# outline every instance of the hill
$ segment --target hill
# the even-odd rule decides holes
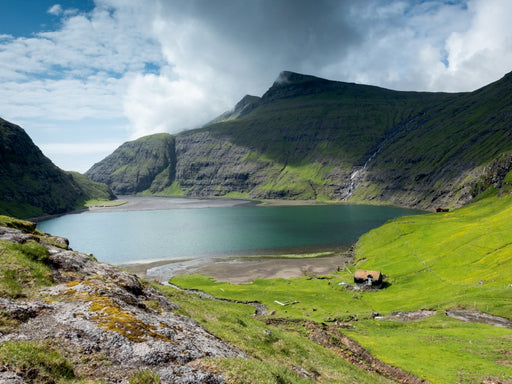
[[[172,184],[175,178],[176,157],[175,150],[175,138],[168,134],[162,133],[141,138],[137,140],[125,143],[118,148],[110,155],[91,169],[85,175],[94,180],[109,185],[116,194],[134,194],[146,191],[153,192],[161,192]]]
[[[255,280],[249,284],[234,285],[201,275],[186,275],[173,277],[170,282],[180,287],[203,291],[220,300],[263,304],[269,310],[265,320],[269,331],[281,338],[283,333],[297,333],[335,351],[349,359],[358,350],[346,337],[350,337],[366,349],[369,355],[431,383],[506,383],[512,380],[512,305],[509,272],[512,266],[511,244],[512,196],[488,198],[448,213],[434,213],[394,219],[362,236],[354,247],[354,263],[345,269],[326,276],[307,275],[296,279]],[[205,314],[205,304],[184,299],[177,302],[190,313],[228,341],[251,348],[257,343],[243,340],[248,327],[238,325],[249,321],[250,314],[243,318],[235,308],[219,308]],[[383,289],[377,290],[356,288],[353,273],[357,269],[381,271],[386,276]],[[273,351],[267,355],[275,360],[286,360],[286,351]],[[177,293],[165,288],[167,295],[177,298]],[[304,364],[306,371],[313,368]]]
[[[91,256],[68,249],[67,240],[36,231],[35,224],[0,216],[0,359],[0,383],[158,383],[221,383],[219,376],[193,365],[204,358],[243,358],[247,356],[238,349],[220,340],[191,319],[177,313],[178,306],[135,276],[107,264],[98,262]]]
[[[112,192],[106,185],[94,182],[76,173],[65,172],[53,164],[39,149],[21,127],[0,119],[0,213],[23,218],[63,213],[83,207],[84,202],[90,199],[109,199],[113,198]]]
[[[500,184],[503,176],[511,169],[509,154],[512,150],[510,119],[512,107],[512,74],[475,92],[456,93],[400,92],[372,86],[332,81],[284,71],[263,97],[246,96],[233,109],[204,127],[172,136],[166,135],[151,138],[158,157],[140,156],[135,147],[148,154],[147,138],[125,144],[106,159],[95,165],[85,174],[93,180],[105,182],[116,192],[145,193],[202,197],[211,196],[322,200],[385,203],[429,209],[439,206],[461,206],[489,187]],[[167,169],[163,175],[146,170]],[[117,180],[120,174],[124,175],[122,185]],[[131,148],[131,154],[124,150],[127,146]]]

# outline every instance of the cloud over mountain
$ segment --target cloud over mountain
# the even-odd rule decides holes
[[[25,126],[35,140],[44,144],[70,141],[71,137],[92,137],[112,141],[114,136],[129,139],[156,132],[177,132],[199,126],[229,108],[246,93],[260,95],[282,70],[290,70],[336,80],[368,83],[401,90],[460,91],[473,90],[500,77],[512,69],[512,30],[506,16],[512,14],[512,3],[506,0],[430,1],[316,1],[294,0],[241,2],[232,0],[144,1],[95,0],[93,10],[80,10],[65,1],[49,6],[47,12],[59,22],[50,29],[35,30],[31,37],[14,36],[5,31],[0,36],[0,96],[3,101],[2,116]],[[96,121],[83,132],[86,120]]]

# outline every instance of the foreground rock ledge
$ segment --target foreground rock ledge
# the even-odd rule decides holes
[[[229,358],[246,356],[243,352],[219,339],[190,318],[172,312],[179,307],[168,300],[156,290],[144,284],[134,275],[120,270],[110,265],[98,262],[85,254],[56,247],[16,229],[0,227],[0,239],[19,242],[36,239],[48,248],[53,272],[57,285],[41,290],[36,300],[24,302],[0,298],[0,310],[22,323],[12,333],[0,334],[0,342],[13,341],[49,341],[57,345],[74,365],[77,374],[85,378],[100,378],[109,383],[127,383],[131,374],[139,368],[149,368],[159,375],[162,383],[224,383],[223,378],[201,370],[195,362],[202,358],[219,357]],[[22,377],[15,372],[0,372],[0,383],[23,383]]]

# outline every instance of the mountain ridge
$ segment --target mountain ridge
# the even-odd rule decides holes
[[[173,135],[175,163],[166,163],[174,170],[149,189],[137,185],[136,179],[127,180],[138,193],[207,197],[218,196],[263,199],[308,199],[312,200],[384,203],[431,210],[438,205],[456,207],[474,199],[475,185],[485,178],[485,166],[502,154],[512,150],[512,139],[509,133],[512,109],[512,74],[475,91],[459,93],[396,91],[369,85],[340,82],[284,71],[262,96],[245,96],[233,109],[201,128]],[[85,173],[93,180],[106,182],[97,173],[115,175],[120,168],[108,168],[101,161]],[[142,169],[135,158],[129,158],[126,166]],[[116,192],[121,189],[114,181],[108,185]]]

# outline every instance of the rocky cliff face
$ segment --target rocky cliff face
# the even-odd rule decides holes
[[[46,214],[55,214],[67,212],[76,208],[82,202],[88,199],[100,197],[106,199],[113,197],[112,193],[106,185],[101,186],[88,180],[81,180],[55,166],[35,145],[23,129],[0,118],[0,214],[4,213],[20,217],[40,216]]]
[[[45,263],[51,266],[54,284],[37,292],[31,301],[0,296],[0,310],[2,318],[0,324],[0,343],[29,342],[56,346],[61,354],[72,362],[71,375],[85,379],[99,379],[107,383],[127,383],[129,378],[140,368],[149,368],[159,376],[162,383],[223,383],[223,378],[199,368],[194,362],[207,357],[246,357],[241,351],[223,342],[192,320],[174,312],[178,307],[134,275],[97,261],[87,255],[67,249],[67,241],[32,231],[0,226],[0,247],[3,242],[20,244],[37,243],[47,248],[48,256]],[[0,382],[17,383],[32,382],[29,375],[38,375],[37,367],[20,371],[13,368],[3,360],[0,364]]]
[[[432,209],[439,205],[460,206],[471,200],[476,190],[474,186],[480,176],[481,168],[501,154],[512,150],[511,124],[512,102],[512,74],[475,92],[455,94],[392,91],[376,87],[337,82],[284,71],[275,83],[261,98],[246,96],[234,109],[203,128],[178,134],[161,149],[153,142],[153,149],[170,161],[165,162],[165,175],[141,182],[140,173],[149,168],[146,155],[142,160],[135,150],[145,153],[152,150],[145,145],[147,138],[126,144],[132,146],[132,155],[127,159],[122,156],[122,147],[112,155],[86,173],[92,180],[107,182],[117,193],[134,193],[143,191],[161,194],[183,194],[189,196],[243,196],[253,198],[305,199],[362,201],[379,201],[405,206]],[[116,181],[121,175],[127,176],[121,184]]]

